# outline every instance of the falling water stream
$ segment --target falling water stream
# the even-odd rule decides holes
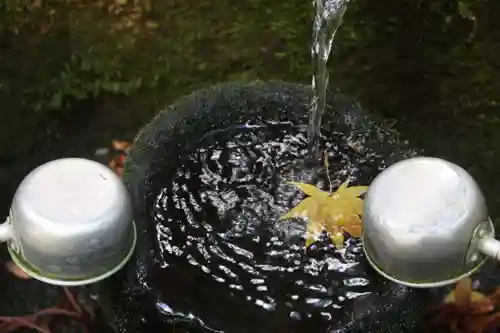
[[[315,11],[315,15],[313,25],[313,37],[311,51],[313,70],[311,105],[311,112],[307,132],[312,159],[316,160],[320,157],[321,153],[318,146],[318,134],[321,127],[322,118],[326,105],[326,101],[328,82],[329,77],[327,66],[332,47],[333,42],[336,32],[341,24],[343,16],[346,10],[349,0],[313,0]]]

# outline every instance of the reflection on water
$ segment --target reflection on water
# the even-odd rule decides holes
[[[304,197],[298,188],[285,183],[292,180],[314,184],[328,191],[327,177],[322,165],[306,165],[300,162],[308,155],[307,127],[289,122],[260,122],[207,133],[183,162],[171,161],[179,164],[175,175],[157,197],[153,211],[153,217],[156,225],[161,266],[156,276],[152,290],[158,290],[158,311],[169,321],[186,321],[197,324],[204,331],[242,332],[242,327],[249,332],[281,332],[307,324],[308,328],[323,332],[349,322],[369,311],[373,293],[387,293],[387,283],[373,273],[363,259],[362,247],[359,239],[347,239],[343,249],[337,249],[325,234],[308,248],[304,249],[305,220],[278,221],[279,217],[291,209]],[[386,164],[382,157],[363,148],[360,138],[350,140],[338,133],[325,131],[320,134],[320,147],[328,152],[331,178],[336,188],[349,176],[353,185],[367,185]],[[390,292],[404,293],[404,288],[399,288]]]

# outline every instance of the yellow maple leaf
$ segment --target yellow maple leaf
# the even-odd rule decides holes
[[[486,297],[485,295],[472,289],[472,281],[470,277],[466,277],[458,282],[453,290],[445,297],[444,302],[449,304],[452,303],[456,303],[460,305],[468,305],[469,303],[473,303],[478,302],[485,299]]]
[[[313,205],[315,204],[314,197],[308,197],[303,200],[296,206],[286,214],[280,217],[279,219],[281,220],[285,220],[293,218],[302,217],[306,217],[308,216],[312,206]]]
[[[322,231],[322,230],[321,226],[315,223],[309,223],[309,220],[307,224],[307,229],[305,237],[306,248],[307,247],[313,243],[317,238]]]
[[[353,199],[357,198],[368,190],[368,186],[356,186],[348,187],[349,181],[350,180],[348,180],[341,184],[337,190],[332,196],[338,196],[346,199],[349,198]]]
[[[343,231],[345,231],[354,237],[360,237],[362,232],[362,225],[361,218],[363,207],[363,200],[358,197],[367,190],[368,186],[358,186],[348,187],[349,180],[340,185],[336,192],[331,194],[318,188],[314,185],[296,182],[290,182],[290,184],[295,186],[302,190],[308,197],[303,200],[295,207],[286,214],[280,217],[280,220],[285,220],[293,218],[302,217],[307,219],[306,247],[315,241],[316,236],[324,230],[326,230],[336,246],[342,246],[344,241]]]

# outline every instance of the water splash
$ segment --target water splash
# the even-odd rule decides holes
[[[313,25],[313,40],[311,48],[311,52],[313,68],[311,110],[307,132],[312,159],[317,159],[321,156],[318,147],[318,135],[321,124],[323,114],[326,107],[327,88],[329,75],[327,65],[335,35],[342,21],[343,16],[347,8],[348,0],[313,0],[315,11],[315,15]]]
[[[270,333],[286,328],[297,333],[302,326],[320,332],[328,332],[329,328],[345,325],[350,319],[344,314],[354,313],[374,302],[370,297],[385,290],[385,281],[373,277],[363,261],[362,245],[359,239],[348,238],[343,249],[336,248],[326,235],[321,235],[311,248],[305,249],[303,237],[306,229],[306,220],[278,221],[279,217],[303,199],[303,194],[287,182],[292,180],[310,183],[324,189],[327,185],[326,170],[305,170],[297,162],[306,158],[309,153],[305,125],[308,115],[304,114],[300,119],[281,121],[257,121],[244,125],[206,133],[184,163],[179,164],[174,177],[168,176],[167,185],[156,198],[152,214],[154,221],[162,266],[153,284],[160,313],[165,320],[176,323],[189,322],[203,332],[253,332]],[[355,185],[366,184],[386,165],[383,157],[370,150],[361,155],[358,150],[351,148],[341,133],[336,133],[333,123],[329,117],[318,134],[318,147],[328,152],[331,177],[336,187],[348,177]],[[363,142],[364,134],[360,133],[355,137]]]

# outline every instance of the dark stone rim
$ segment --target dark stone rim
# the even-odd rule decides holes
[[[207,131],[234,124],[242,115],[223,111],[212,107],[224,103],[238,103],[246,112],[245,117],[252,117],[254,110],[250,106],[255,99],[265,99],[307,104],[311,86],[275,81],[267,82],[255,81],[249,83],[233,82],[221,84],[194,92],[182,98],[162,111],[140,131],[134,142],[134,147],[127,158],[124,175],[124,180],[132,197],[138,232],[138,239],[136,252],[125,269],[112,278],[100,284],[102,304],[112,325],[120,332],[132,333],[128,328],[137,326],[144,319],[131,313],[136,309],[142,313],[146,311],[156,311],[155,302],[148,293],[121,287],[130,286],[141,281],[147,283],[147,272],[137,269],[144,266],[150,267],[156,264],[151,244],[155,244],[150,232],[151,226],[144,221],[149,219],[147,208],[152,205],[157,190],[151,181],[159,171],[169,168],[169,158],[178,157],[194,142],[192,135],[199,138]],[[372,128],[380,125],[381,121],[376,116],[364,114],[358,104],[352,102],[338,92],[329,95],[328,105],[341,103],[347,107],[341,112],[334,115],[339,118],[339,129],[348,133],[355,131],[368,131]],[[405,143],[400,143],[397,136],[388,132],[382,136],[375,134],[373,150],[399,155],[395,158],[400,160],[401,151],[412,151]],[[396,326],[401,330],[401,318],[398,313],[394,313],[388,318],[383,318],[381,322],[397,322]],[[155,332],[155,327],[158,323],[150,322],[148,326],[141,324],[144,329],[133,333]],[[378,331],[379,324],[371,328],[372,333]],[[131,301],[129,297],[133,292],[135,301]],[[361,325],[361,330],[366,331],[367,325]],[[136,306],[132,303],[142,303],[140,309]],[[353,327],[352,332],[358,331]]]

